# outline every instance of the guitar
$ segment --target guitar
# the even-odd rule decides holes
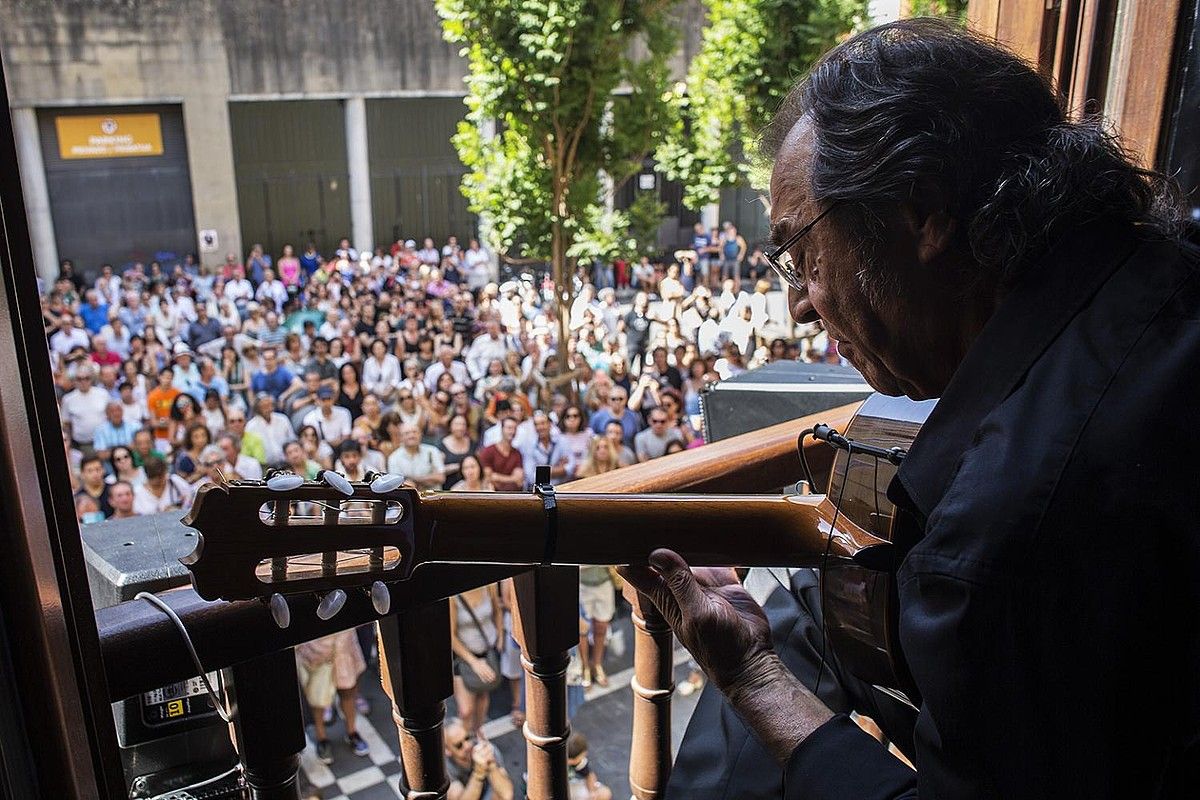
[[[892,579],[902,527],[884,493],[896,467],[865,454],[840,452],[835,458],[827,495],[606,494],[544,491],[531,493],[422,493],[407,485],[336,481],[342,488],[289,476],[294,487],[261,481],[235,481],[203,485],[183,522],[198,531],[197,547],[181,561],[190,569],[196,592],[207,600],[268,599],[280,623],[287,594],[326,593],[322,607],[339,606],[346,590],[369,587],[378,612],[387,613],[387,583],[409,579],[423,564],[610,565],[645,564],[653,549],[672,548],[694,566],[821,567],[827,635],[843,666],[867,682],[905,693],[913,689],[896,637],[896,594]],[[908,447],[933,405],[875,395],[864,402],[844,434],[854,441],[883,448]]]

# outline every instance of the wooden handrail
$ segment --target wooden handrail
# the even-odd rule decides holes
[[[820,421],[843,429],[856,407],[855,403],[701,447],[562,486],[561,491],[657,492],[662,491],[767,491],[798,479],[800,471],[795,449],[798,433]],[[201,600],[189,587],[161,593],[163,598],[178,613],[189,630],[203,664],[210,669],[222,668],[380,618],[366,597],[352,592],[343,611],[326,623],[315,617],[316,598],[292,599],[292,625],[284,631],[276,627],[265,605],[255,601],[230,602]],[[111,700],[115,701],[191,677],[195,671],[173,625],[158,609],[135,599],[95,612],[102,656]],[[393,611],[413,608],[520,573],[522,568],[427,565],[409,581],[393,586]],[[826,474],[832,457],[824,445],[814,446],[810,438],[806,451],[815,474]]]

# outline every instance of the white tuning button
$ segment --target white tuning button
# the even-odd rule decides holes
[[[280,492],[290,492],[300,488],[304,482],[304,478],[294,473],[286,472],[282,472],[273,475],[267,479],[266,484],[269,490]]]
[[[376,581],[371,584],[369,592],[370,598],[375,611],[380,615],[387,615],[390,609],[391,598],[390,591],[384,582],[380,581]]]
[[[339,588],[332,591],[324,595],[318,605],[316,612],[318,618],[323,621],[327,621],[333,618],[343,607],[347,599],[345,591]]]
[[[285,629],[289,627],[290,623],[290,608],[286,599],[281,593],[275,593],[270,596],[268,603],[271,615],[276,625],[281,629]]]
[[[405,476],[397,474],[388,474],[377,475],[371,482],[370,487],[371,491],[376,494],[387,494],[399,488],[405,482]]]
[[[342,475],[331,470],[320,470],[317,474],[317,479],[322,481],[337,491],[347,496],[353,496],[354,490],[349,480]]]

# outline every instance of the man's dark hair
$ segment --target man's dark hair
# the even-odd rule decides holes
[[[338,447],[338,455],[341,456],[351,452],[360,453],[360,447],[357,441],[347,437]]]
[[[144,460],[143,467],[147,478],[154,479],[161,477],[167,473],[167,464],[163,459],[155,455],[149,455]]]
[[[99,456],[92,454],[83,457],[80,462],[80,472],[90,464],[94,462],[103,465],[103,461]]]
[[[944,21],[918,18],[886,24],[854,36],[825,55],[791,92],[762,138],[762,155],[774,161],[793,126],[807,114],[816,133],[811,168],[811,196],[825,203],[839,201],[841,207],[831,215],[847,230],[861,230],[868,246],[880,238],[882,208],[923,196],[939,195],[947,211],[960,221],[959,245],[982,267],[978,278],[1008,285],[1068,229],[1100,217],[1141,225],[1169,238],[1180,234],[1182,219],[1175,192],[1161,175],[1136,167],[1117,139],[1097,118],[1070,121],[1049,82],[1019,57],[990,40]],[[888,276],[864,274],[862,279],[869,296],[877,296]]]

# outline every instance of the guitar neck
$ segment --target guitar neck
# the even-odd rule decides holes
[[[686,495],[670,494],[635,495],[557,492],[557,533],[552,564],[645,564],[650,553],[663,547],[677,551],[693,566],[727,566],[732,552],[737,554],[737,566],[819,567],[824,558],[841,559],[856,558],[865,551],[888,547],[887,543],[862,530],[841,524],[833,534],[823,496]],[[464,563],[539,564],[546,553],[548,525],[542,498],[528,493],[440,493],[423,497],[418,512],[418,528],[430,531],[423,562]]]

